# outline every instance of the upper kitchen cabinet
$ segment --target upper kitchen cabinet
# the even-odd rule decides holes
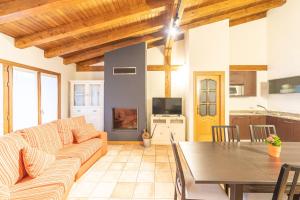
[[[256,71],[231,71],[230,74],[230,96],[256,96],[257,94],[256,88],[257,82],[257,76]]]

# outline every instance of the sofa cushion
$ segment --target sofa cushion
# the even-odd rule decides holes
[[[69,158],[71,159],[67,159],[57,160],[47,169],[39,176],[36,178],[32,178],[28,176],[23,179],[15,185],[14,185],[10,188],[11,194],[28,190],[36,188],[40,188],[51,185],[58,185],[63,186],[63,187],[65,191],[69,188],[70,188],[74,180],[75,176],[75,175],[79,169],[80,165],[80,160],[77,158]]]
[[[23,162],[21,153],[21,149],[22,149],[29,144],[19,135],[14,133],[3,136],[0,139],[0,183],[5,185],[10,186],[16,183],[17,181],[22,179],[26,174],[26,173]]]
[[[99,136],[100,134],[93,125],[94,124],[86,124],[81,127],[77,129],[72,129],[72,132],[74,137],[74,141],[77,143],[81,143],[88,140]]]
[[[27,199],[34,200],[62,200],[64,196],[65,191],[63,186],[58,184],[53,184],[55,185],[47,185],[35,188],[28,189],[26,190],[13,192],[11,195],[11,199],[16,200],[29,200]]]
[[[21,130],[20,133],[23,137],[30,145],[48,153],[55,154],[58,150],[62,148],[62,143],[60,137],[58,133],[57,124],[55,123],[50,123],[46,124]]]
[[[72,144],[64,147],[63,149],[59,150],[58,154],[56,155],[57,159],[72,158],[79,158],[81,161],[81,163],[85,163],[94,153],[102,147],[102,140],[98,138],[94,138],[79,144]]]
[[[10,194],[9,187],[5,185],[1,184],[0,185],[0,199],[3,200],[9,200],[10,198]]]
[[[72,144],[73,142],[73,138],[72,129],[77,129],[81,127],[86,124],[86,122],[84,116],[79,116],[81,117],[76,117],[64,119],[57,120],[57,125],[59,134],[61,138],[62,143],[65,145]]]
[[[26,171],[30,177],[35,178],[45,171],[44,170],[50,166],[55,160],[55,155],[44,152],[35,148],[29,147],[29,146],[22,149],[22,155],[24,164]]]

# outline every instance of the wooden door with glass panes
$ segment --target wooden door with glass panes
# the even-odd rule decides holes
[[[209,74],[195,73],[194,80],[195,78],[194,91],[194,111],[195,115],[194,120],[194,141],[212,141],[211,127],[215,125],[221,125],[222,118],[221,103],[222,82],[221,79],[222,77],[219,75]]]

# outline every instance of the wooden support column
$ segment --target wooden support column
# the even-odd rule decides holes
[[[171,56],[166,56],[165,59],[165,68],[164,66],[165,70],[165,97],[171,97]]]

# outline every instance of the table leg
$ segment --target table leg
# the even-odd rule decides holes
[[[237,184],[239,185],[235,184],[234,185],[230,185],[230,200],[243,200],[243,185]]]

